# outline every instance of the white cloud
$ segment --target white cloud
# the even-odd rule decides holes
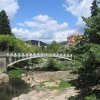
[[[50,31],[48,30],[52,31],[51,30],[54,31],[58,30],[59,29],[66,29],[68,27],[68,23],[66,23],[58,24],[58,22],[50,17],[46,15],[37,15],[39,16],[35,16],[32,20],[28,21],[27,20],[24,24],[30,27],[37,28],[38,30],[45,29],[43,30],[47,30]]]
[[[24,40],[30,40],[34,38],[39,38],[41,34],[40,33],[42,32],[37,32],[31,31],[27,29],[21,28],[17,29],[19,28],[13,28],[12,31],[15,35],[16,37]]]
[[[21,38],[22,40],[22,38],[26,40],[36,39],[41,40],[45,42],[51,42],[53,40],[60,41],[67,40],[67,38],[69,35],[70,34],[76,33],[76,30],[72,29],[73,30],[69,29],[68,28],[68,23],[65,22],[60,24],[61,23],[59,23],[55,20],[47,15],[37,15],[39,16],[34,16],[36,17],[32,18],[32,20],[26,21],[22,23],[19,23],[20,26],[25,26],[22,28],[13,28],[12,30],[16,37]]]
[[[10,18],[14,17],[17,12],[18,8],[19,10],[18,0],[0,0],[0,11],[3,10],[5,10]]]
[[[77,17],[78,21],[77,19],[76,26],[81,29],[84,28],[84,24],[85,25],[83,21],[82,20],[81,16],[88,17],[92,14],[91,13],[90,8],[93,1],[94,0],[65,0],[65,4],[63,5],[66,11],[70,12],[72,14]]]

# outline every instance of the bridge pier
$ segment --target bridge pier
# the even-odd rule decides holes
[[[0,73],[7,71],[7,64],[6,53],[2,52],[0,52]]]

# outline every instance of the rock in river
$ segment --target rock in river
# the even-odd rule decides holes
[[[0,83],[10,82],[9,81],[9,76],[7,74],[3,73],[1,73],[0,76]]]

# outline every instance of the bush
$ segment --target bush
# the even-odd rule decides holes
[[[34,52],[33,46],[28,44],[21,40],[17,39],[13,36],[5,35],[0,35],[0,51],[4,51],[17,52]]]
[[[71,84],[66,81],[62,80],[61,80],[59,84],[59,88],[62,89],[63,89],[67,88],[71,86]]]
[[[83,99],[85,100],[97,100],[95,95],[93,94],[89,96],[87,96]]]
[[[22,73],[26,72],[22,69],[20,68],[16,68],[14,69],[9,71],[8,74],[12,77],[20,77]]]
[[[52,58],[48,60],[48,64],[46,66],[46,70],[51,71],[58,71],[60,69],[56,67],[56,63]]]
[[[69,70],[78,71],[78,70],[82,65],[82,63],[78,61],[61,61],[56,63],[57,68],[59,68],[61,70],[66,71],[64,70]]]

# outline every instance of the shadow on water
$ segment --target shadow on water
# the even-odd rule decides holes
[[[4,83],[0,84],[0,100],[12,100],[12,98],[18,96],[23,93],[28,93],[26,92],[30,91],[30,88],[28,84],[27,84],[19,78],[10,78],[10,79],[9,83]]]

